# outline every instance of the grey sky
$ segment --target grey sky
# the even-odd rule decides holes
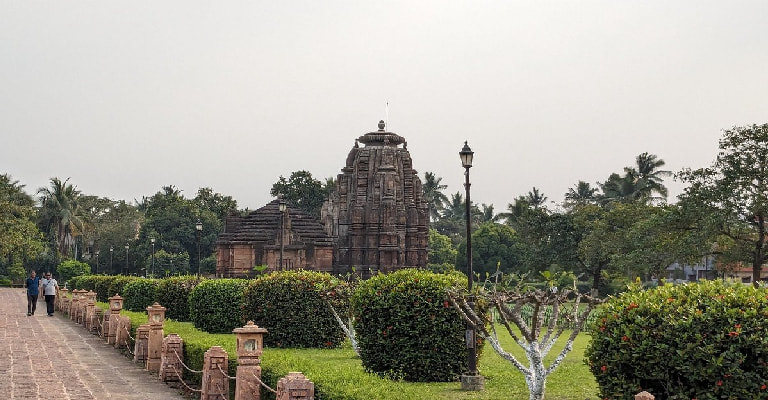
[[[476,153],[472,176],[472,200],[504,211],[508,203],[535,186],[556,202],[579,180],[595,183],[633,163],[636,155],[646,151],[665,159],[669,170],[707,166],[715,157],[722,128],[768,122],[768,2],[654,1],[489,2],[479,1],[274,1],[48,2],[0,0],[0,173],[9,173],[33,192],[51,177],[68,178],[84,193],[131,201],[154,194],[165,185],[175,185],[191,198],[201,186],[234,197],[241,207],[258,208],[270,200],[269,190],[278,177],[304,168],[320,179],[337,175],[357,137],[374,130],[389,101],[389,129],[405,137],[420,177],[428,170],[443,178],[448,194],[462,191],[463,173],[458,155],[465,139]],[[672,194],[679,194],[681,185],[668,181]]]

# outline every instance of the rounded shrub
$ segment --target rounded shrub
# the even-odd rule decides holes
[[[124,297],[124,309],[137,312],[143,312],[156,301],[157,288],[159,284],[159,280],[156,279],[140,278],[132,281],[125,285],[124,292],[121,296]]]
[[[333,315],[324,298],[326,291],[338,281],[326,273],[300,270],[276,272],[265,275],[251,281],[245,291],[243,315],[245,321],[250,320],[268,330],[264,340],[266,346],[290,348],[331,348],[339,346],[346,337]],[[337,303],[337,312],[343,316],[347,310]]]
[[[377,275],[366,281],[361,282],[352,297],[351,306],[355,321],[356,337],[360,347],[360,356],[365,369],[382,376],[420,382],[455,381],[467,368],[467,351],[465,345],[466,323],[448,301],[448,289],[459,286],[466,286],[466,277],[460,273],[438,274],[422,270],[408,269],[389,274]]]
[[[76,289],[80,289],[80,281],[82,277],[83,276],[78,276],[70,278],[65,285],[69,291],[75,290]]]
[[[98,276],[94,275],[79,275],[77,281],[78,289],[89,291],[95,291],[95,286]]]
[[[192,290],[189,299],[189,306],[190,318],[196,328],[209,333],[231,333],[233,329],[243,326],[242,308],[244,291],[248,284],[246,279],[212,279],[203,281]]]
[[[172,319],[178,321],[190,321],[188,300],[191,292],[204,278],[196,275],[188,275],[184,276],[177,276],[161,279],[157,289],[157,296],[156,301],[161,305],[166,307],[166,318]]]
[[[768,398],[768,302],[766,290],[740,284],[729,285],[720,281],[705,281],[699,283],[673,286],[669,284],[645,291],[635,288],[609,301],[596,310],[595,317],[589,328],[593,338],[585,354],[591,371],[598,382],[601,398],[630,399],[644,389],[658,398],[673,399],[739,399]]]

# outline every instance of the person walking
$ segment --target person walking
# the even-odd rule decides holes
[[[43,294],[45,297],[47,312],[48,316],[54,316],[54,305],[55,299],[59,289],[57,282],[52,276],[50,272],[46,272],[45,277],[41,282],[43,289]]]
[[[25,286],[27,290],[27,301],[28,309],[27,316],[31,316],[35,314],[39,294],[40,284],[40,277],[36,276],[36,272],[33,270],[31,270],[30,275],[25,281]]]

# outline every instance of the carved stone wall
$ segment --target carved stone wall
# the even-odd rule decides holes
[[[368,133],[357,139],[346,160],[346,164],[337,178],[336,189],[322,208],[321,219],[327,233],[336,239],[336,251],[334,263],[334,273],[350,272],[352,268],[366,276],[371,271],[389,272],[404,268],[426,266],[428,249],[428,222],[427,207],[422,195],[421,181],[412,166],[412,160],[404,138],[394,133],[385,131],[385,124],[381,120],[378,131]]]
[[[274,200],[263,207],[244,216],[237,215],[228,217],[225,222],[224,232],[219,236],[217,243],[217,262],[216,267],[217,275],[225,277],[253,277],[253,267],[259,265],[268,265],[268,271],[302,269],[332,272],[333,254],[333,239],[325,233],[322,225],[313,217],[297,209],[288,207],[283,219],[285,226],[281,230],[281,217],[278,200]],[[283,252],[283,265],[280,266],[281,231],[283,235],[282,242]]]

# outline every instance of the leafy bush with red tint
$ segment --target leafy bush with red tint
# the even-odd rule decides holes
[[[717,280],[705,282],[674,286],[668,284],[645,292],[636,288],[610,300],[598,309],[590,328],[593,338],[586,352],[589,366],[599,385],[601,398],[630,399],[644,389],[660,399],[768,399],[768,293],[765,289],[739,284],[730,285]]]

